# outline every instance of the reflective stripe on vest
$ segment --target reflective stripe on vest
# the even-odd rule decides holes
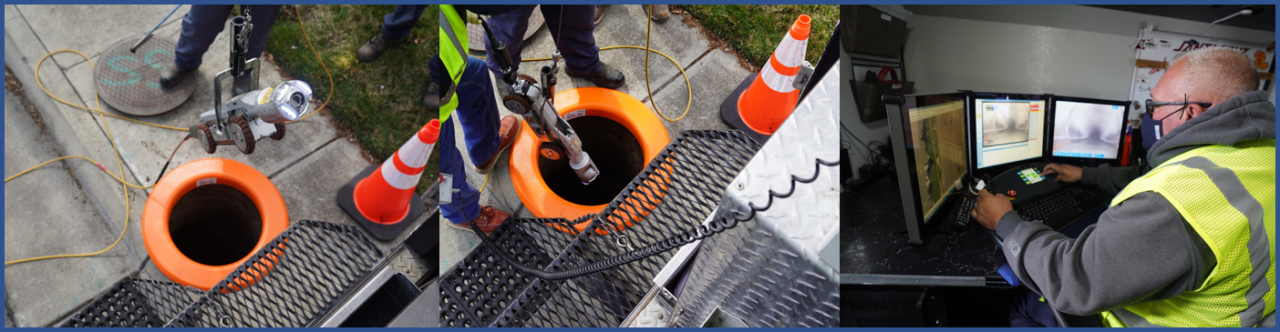
[[[468,55],[466,51],[468,40],[464,33],[460,39],[457,31],[467,32],[465,23],[460,15],[452,5],[440,5],[438,19],[439,35],[445,38],[439,38],[441,44],[439,48],[441,50],[440,57],[451,80],[452,84],[441,100],[442,104],[439,110],[440,112],[439,118],[442,122],[446,121],[457,106],[457,101],[454,97],[467,61]]]
[[[1266,208],[1274,205],[1274,140],[1259,140],[1228,146],[1211,146],[1190,151],[1165,163],[1133,182],[1112,201],[1113,206],[1141,192],[1156,192],[1168,200],[1212,248],[1219,264],[1201,287],[1170,299],[1140,303],[1102,315],[1106,323],[1130,326],[1256,326],[1269,313],[1274,311],[1273,268],[1274,245],[1270,240],[1274,233],[1274,212],[1268,212]],[[1247,252],[1248,257],[1240,257]]]

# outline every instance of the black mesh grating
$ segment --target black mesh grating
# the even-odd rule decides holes
[[[508,250],[508,254],[522,264],[542,267],[548,265],[563,245],[573,240],[574,236],[551,227],[546,227],[543,223],[550,223],[565,229],[572,229],[571,224],[563,219],[551,220],[536,219],[532,220],[509,220],[492,233],[488,241],[480,245],[453,269],[441,279],[441,325],[451,327],[472,327],[489,325],[511,307],[537,307],[529,301],[540,301],[536,296],[526,296],[530,288],[555,289],[559,283],[540,280],[521,274],[499,257],[495,251],[501,248]]]
[[[550,281],[524,276],[493,254],[500,248],[533,266],[549,271],[586,265],[661,241],[700,224],[719,205],[725,189],[761,146],[738,131],[686,131],[657,155],[623,192],[599,214],[571,222],[562,219],[512,220],[504,224],[442,279],[442,326],[540,326],[545,327],[618,326],[652,287],[652,278],[674,254],[669,251],[618,267],[566,280]],[[571,226],[590,219],[592,223],[582,232],[562,232],[555,229],[574,230]],[[492,276],[514,276],[505,279]]]
[[[288,228],[173,320],[168,326],[185,327],[299,327],[306,326],[330,310],[335,302],[383,258],[383,254],[356,227],[306,220],[301,220]]]
[[[67,321],[61,327],[157,327],[162,326],[199,298],[204,292],[193,287],[185,286],[172,282],[149,280],[126,277],[114,285]]]

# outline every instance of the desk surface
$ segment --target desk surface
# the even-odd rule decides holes
[[[954,231],[950,217],[940,220],[940,225],[928,225],[924,244],[916,245],[909,244],[902,207],[895,180],[886,176],[860,191],[846,191],[841,194],[841,223],[840,264],[842,284],[998,287],[1009,287],[1008,283],[998,274],[997,269],[1006,262],[1002,252],[989,231],[972,221],[967,229]],[[1059,232],[1074,238],[1090,225],[1095,224],[1107,207],[1102,205]],[[950,200],[938,213],[948,213],[957,200]]]
[[[887,176],[859,191],[848,191],[841,194],[841,229],[840,260],[842,283],[863,284],[904,284],[950,286],[1009,286],[996,270],[1006,262],[1003,253],[986,229],[973,222],[969,228],[944,234],[938,233],[950,228],[929,226],[930,232],[922,245],[913,245],[908,242],[902,207],[895,180]],[[950,206],[943,206],[940,214],[950,210]]]

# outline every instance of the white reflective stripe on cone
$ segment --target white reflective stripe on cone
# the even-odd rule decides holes
[[[788,93],[796,90],[793,85],[796,76],[786,76],[779,73],[773,69],[771,65],[765,65],[760,74],[762,79],[769,88],[777,92],[784,93]]]
[[[780,62],[788,67],[799,67],[803,61],[806,52],[807,40],[794,40],[788,32],[775,50],[773,55]]]
[[[381,165],[381,172],[385,181],[392,187],[403,190],[410,190],[415,188],[421,175],[421,172],[413,175],[407,175],[399,171],[395,165],[393,159],[389,159]]]
[[[434,145],[421,142],[416,135],[399,149],[397,153],[400,157],[403,164],[412,168],[420,168],[425,166],[428,157]]]

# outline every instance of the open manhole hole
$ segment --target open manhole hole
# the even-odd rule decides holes
[[[583,116],[568,121],[582,140],[582,149],[587,152],[595,163],[600,173],[596,180],[584,186],[568,163],[568,158],[563,157],[558,160],[550,160],[539,154],[538,167],[542,177],[548,188],[558,196],[571,203],[589,206],[608,204],[643,170],[645,163],[643,149],[633,133],[620,123],[607,118],[595,116]]]
[[[211,184],[197,187],[183,195],[174,206],[169,218],[170,237],[181,253],[197,263],[213,266],[220,266],[234,263],[251,254],[262,235],[263,222],[258,208],[249,196],[230,186],[218,184]]]

